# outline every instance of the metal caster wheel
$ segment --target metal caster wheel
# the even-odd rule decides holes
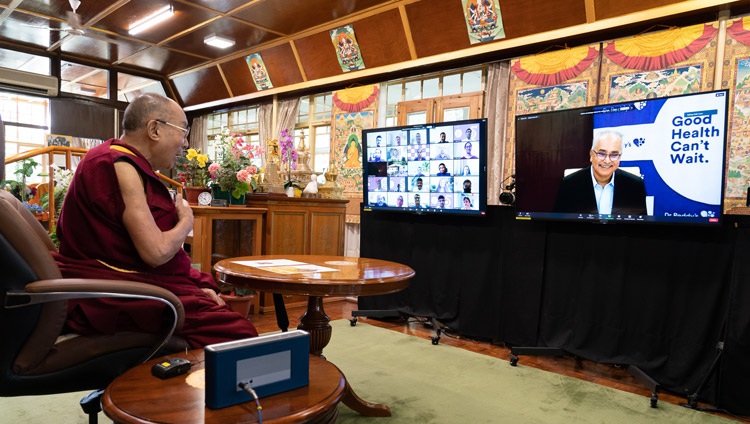
[[[441,337],[431,337],[432,345],[438,345],[440,338]]]
[[[518,360],[519,359],[517,355],[511,354],[510,357],[510,365],[513,366],[517,366]]]
[[[355,325],[356,327],[357,322],[357,318],[355,317],[349,320],[350,322],[350,326],[354,327]]]

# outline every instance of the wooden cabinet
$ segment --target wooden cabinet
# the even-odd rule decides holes
[[[267,210],[264,222],[264,236],[262,249],[263,255],[284,254],[344,255],[346,205],[349,200],[305,198],[293,198],[271,195],[257,194],[248,197],[246,203],[250,208],[263,208]],[[260,312],[266,312],[273,310],[273,303],[270,292],[260,296]],[[285,304],[296,305],[307,300],[306,296],[285,296]]]
[[[220,260],[231,257],[255,255],[261,254],[263,238],[263,220],[266,210],[258,208],[217,207],[191,206],[194,216],[193,239],[188,241],[191,248],[192,263],[202,271],[212,273],[213,265]]]

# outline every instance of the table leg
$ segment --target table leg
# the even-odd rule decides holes
[[[277,293],[272,294],[276,318],[279,329],[283,332],[287,332],[289,325],[289,321],[282,294]]]
[[[308,306],[306,311],[300,319],[300,323],[297,328],[306,331],[310,334],[310,353],[319,356],[323,357],[323,350],[330,340],[331,336],[332,328],[329,323],[331,319],[324,313],[322,297],[318,296],[309,296],[308,301]]]
[[[310,353],[324,358],[323,354],[323,350],[330,341],[332,329],[329,323],[330,319],[326,314],[323,308],[323,301],[321,296],[309,296],[307,310],[301,318],[299,326],[296,328],[306,331],[310,334]],[[347,381],[345,390],[342,402],[348,407],[361,415],[375,417],[388,417],[392,415],[390,409],[387,405],[371,403],[363,400],[354,392]]]

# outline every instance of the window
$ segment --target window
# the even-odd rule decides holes
[[[66,61],[61,61],[61,83],[60,88],[62,92],[105,99],[109,99],[109,71],[105,69],[82,65]]]
[[[259,106],[255,105],[211,114],[207,117],[208,153],[209,157],[214,158],[218,158],[214,146],[214,138],[221,133],[224,128],[228,128],[231,133],[241,134],[249,143],[253,144],[260,145],[259,126]]]
[[[382,126],[392,126],[399,125],[398,112],[399,103],[422,100],[429,104],[428,99],[435,99],[448,96],[479,92],[483,91],[483,81],[485,77],[486,67],[448,71],[435,74],[425,75],[415,78],[391,81],[386,83],[386,99],[385,115],[378,124]],[[410,116],[408,119],[409,123],[433,122],[425,116]],[[461,119],[467,119],[461,111],[451,111],[453,117]]]
[[[27,151],[46,146],[46,137],[49,132],[49,102],[47,98],[25,96],[8,93],[0,93],[0,114],[5,124],[5,138],[6,158]],[[5,178],[13,180],[16,164],[6,166]],[[42,182],[38,175],[33,175],[30,182]],[[38,173],[47,166],[45,162],[42,167],[37,168]]]
[[[310,159],[309,165],[312,170],[317,173],[321,173],[328,170],[330,161],[330,151],[332,104],[332,93],[327,93],[300,98],[300,105],[294,132],[296,144],[299,148],[301,135],[304,134],[305,140],[305,146]]]

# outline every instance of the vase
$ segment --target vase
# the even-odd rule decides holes
[[[213,199],[222,200],[226,200],[227,204],[229,204],[231,197],[231,192],[226,190],[221,190],[220,186],[213,186],[212,189],[212,195]]]
[[[185,201],[186,199],[190,205],[198,205],[198,198],[201,193],[210,191],[207,187],[202,187],[188,186],[183,189]]]
[[[246,197],[245,193],[238,198],[236,198],[230,194],[229,199],[230,197],[229,206],[232,207],[245,207]]]

